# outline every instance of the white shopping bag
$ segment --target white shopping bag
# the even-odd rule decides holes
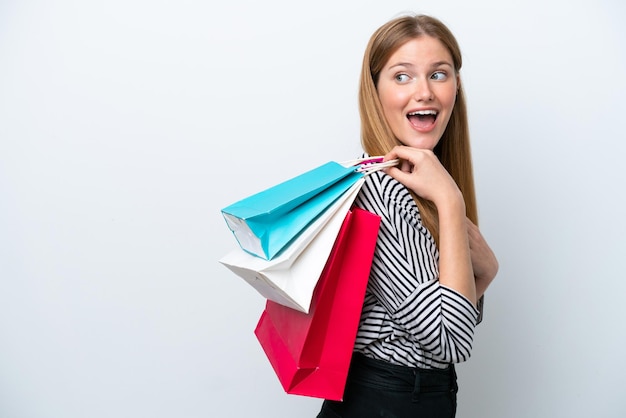
[[[325,211],[311,224],[282,252],[276,257],[271,260],[266,260],[248,253],[238,248],[225,255],[219,262],[244,279],[267,299],[308,314],[314,290],[320,276],[332,249],[342,224],[364,182],[362,177],[343,195]]]

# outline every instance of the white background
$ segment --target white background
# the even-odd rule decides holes
[[[285,394],[252,333],[264,301],[254,290],[216,261],[236,245],[218,210],[232,202],[324,162],[354,158],[360,151],[356,94],[361,58],[369,35],[384,22],[404,11],[430,13],[444,20],[457,36],[465,57],[462,77],[468,95],[482,230],[502,262],[500,273],[487,295],[485,319],[478,329],[472,360],[460,366],[459,417],[623,417],[626,329],[624,265],[626,226],[622,201],[625,186],[626,8],[621,0],[504,2],[493,0],[424,2],[366,0],[306,2],[271,1],[4,1],[0,1],[0,416],[4,418],[153,417],[314,417],[321,401]]]

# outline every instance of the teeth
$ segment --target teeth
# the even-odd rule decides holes
[[[434,110],[421,110],[414,112],[408,114],[411,115],[422,115],[420,116],[429,115],[435,115],[438,113]]]

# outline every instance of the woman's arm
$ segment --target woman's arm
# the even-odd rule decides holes
[[[443,363],[455,363],[467,360],[470,356],[474,331],[480,313],[472,301],[447,285],[443,287],[439,280],[439,268],[440,252],[429,232],[420,221],[416,205],[407,187],[390,176],[378,172],[366,177],[365,183],[355,201],[356,205],[381,216],[381,224],[368,287],[376,302],[365,306],[367,329],[370,325],[379,330],[381,326],[388,327],[387,318],[410,335],[409,339],[417,342],[428,350],[434,358]],[[467,229],[462,231],[467,240]],[[474,281],[472,276],[467,281]]]
[[[458,197],[446,200],[439,203],[435,202],[438,211],[439,223],[439,280],[442,285],[452,288],[466,297],[476,306],[478,300],[471,255],[469,239],[467,231],[466,220],[465,204],[460,191],[458,191]]]
[[[437,208],[439,220],[439,281],[441,285],[451,288],[466,297],[475,306],[477,302],[477,297],[468,232],[466,223],[465,204],[461,193],[455,182],[439,161],[432,151],[402,146],[398,146],[385,156],[386,160],[399,158],[401,162],[400,166],[387,169],[387,173],[420,196],[433,202]]]
[[[499,264],[495,255],[487,243],[477,226],[471,220],[466,219],[468,237],[472,263],[475,280],[477,298],[480,298],[484,293],[497,274],[499,268]]]

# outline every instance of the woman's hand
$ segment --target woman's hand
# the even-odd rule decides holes
[[[477,297],[482,296],[487,288],[498,272],[499,264],[493,252],[487,243],[477,226],[471,220],[466,219],[471,259],[474,274],[476,283],[476,289]]]
[[[448,204],[452,201],[457,202],[463,200],[461,192],[453,179],[446,170],[432,151],[404,146],[395,146],[385,157],[385,161],[399,158],[400,162],[398,166],[386,169],[386,172],[419,196],[425,199],[432,201],[438,208],[442,205]]]

